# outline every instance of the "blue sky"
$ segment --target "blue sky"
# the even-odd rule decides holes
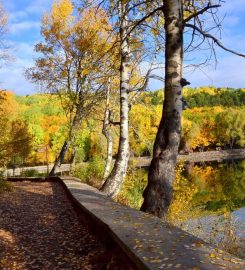
[[[0,85],[1,89],[13,90],[16,94],[22,95],[35,93],[38,87],[25,80],[23,75],[24,69],[33,65],[33,59],[36,55],[33,51],[34,44],[41,40],[40,33],[40,21],[44,12],[50,9],[53,1],[51,0],[1,0],[9,14],[9,32],[6,38],[12,49],[12,54],[15,58],[14,63],[3,66],[0,70]],[[245,59],[238,57],[227,52],[223,52],[221,49],[217,49],[218,64],[216,68],[214,64],[194,71],[186,70],[184,75],[191,83],[193,87],[208,85],[213,85],[219,87],[241,87],[245,88]],[[222,43],[228,47],[241,52],[245,53],[245,0],[227,0],[220,10],[220,14],[226,15],[225,19],[222,24]],[[161,84],[152,81],[150,87],[153,89],[163,86]],[[197,61],[200,55],[196,52],[191,60]]]

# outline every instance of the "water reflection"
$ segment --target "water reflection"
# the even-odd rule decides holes
[[[245,160],[242,161],[234,162],[219,163],[197,164],[191,166],[191,169],[188,165],[188,170],[184,170],[182,174],[183,177],[186,177],[188,182],[196,187],[196,191],[193,197],[192,204],[192,208],[200,208],[206,213],[224,213],[228,211],[233,211],[237,209],[245,206]]]
[[[245,160],[241,161],[220,163],[216,162],[199,164],[189,164],[179,163],[176,169],[176,175],[174,189],[174,198],[169,210],[168,217],[169,221],[202,238],[209,242],[216,244],[221,244],[221,248],[228,247],[230,252],[241,257],[245,252],[245,237],[244,233],[245,221]],[[132,168],[124,182],[122,190],[118,197],[118,201],[134,208],[139,209],[142,204],[142,194],[147,182],[147,169],[138,169]]]
[[[245,250],[245,234],[244,236],[245,227],[245,159],[244,161],[220,163],[192,164],[184,165],[183,168],[176,172],[175,194],[173,203],[170,210],[170,221],[181,227],[185,230],[207,241],[217,245],[240,257],[244,258]]]

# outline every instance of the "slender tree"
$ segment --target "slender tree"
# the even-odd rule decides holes
[[[130,50],[129,46],[128,25],[128,20],[127,13],[128,5],[125,1],[120,1],[118,5],[118,10],[120,21],[120,55],[121,59],[120,66],[120,132],[119,147],[117,157],[112,172],[106,180],[101,189],[104,192],[109,196],[113,197],[117,195],[120,190],[122,183],[122,181],[126,173],[128,164],[129,156],[129,135],[128,130],[129,126],[128,120],[129,104],[128,102],[130,86],[129,84],[130,76]]]
[[[77,19],[74,15],[74,7],[70,0],[61,0],[54,3],[51,12],[45,15],[43,19],[41,32],[45,42],[36,45],[36,51],[43,55],[36,60],[36,67],[28,69],[26,73],[28,78],[37,83],[41,83],[46,91],[57,94],[60,98],[69,121],[68,132],[67,137],[56,160],[53,168],[50,173],[51,175],[55,174],[62,163],[69,148],[74,142],[77,130],[80,126],[81,122],[98,104],[104,94],[103,79],[104,69],[106,65],[105,57],[105,53],[110,45],[110,41],[108,37],[109,25],[107,15],[100,9],[89,8],[81,13]]]
[[[109,77],[106,92],[106,105],[104,115],[103,125],[102,132],[105,137],[107,141],[107,152],[106,163],[104,172],[103,179],[105,179],[109,176],[111,168],[113,155],[113,138],[110,120],[111,112],[110,108],[111,90],[110,79]]]
[[[143,41],[145,32],[141,31],[136,32],[136,28],[134,28],[134,23],[135,13],[133,1],[109,1],[103,0],[101,1],[93,1],[100,6],[104,4],[105,8],[109,9],[110,13],[112,16],[112,20],[116,20],[114,29],[115,33],[119,33],[119,53],[120,61],[119,76],[120,84],[119,88],[120,96],[120,118],[119,122],[120,126],[119,142],[119,146],[115,163],[113,169],[101,188],[109,197],[114,197],[119,193],[125,176],[127,171],[129,156],[129,124],[128,119],[129,109],[136,98],[135,92],[145,89],[148,82],[149,81],[140,74],[138,66],[142,61],[147,59],[147,54],[144,54]]]
[[[1,0],[0,3],[0,61],[1,63],[5,63],[6,61],[10,60],[9,48],[8,47],[5,38],[7,32],[8,24],[8,14],[7,14],[3,4]]]

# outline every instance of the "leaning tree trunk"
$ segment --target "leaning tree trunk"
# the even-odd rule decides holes
[[[70,140],[66,140],[63,145],[59,154],[59,155],[56,159],[53,167],[49,174],[49,176],[53,176],[56,175],[59,170],[60,167],[64,160],[66,154],[71,144],[71,141]]]
[[[155,141],[153,152],[153,158],[149,169],[148,178],[148,184],[143,194],[144,200],[140,210],[151,213],[162,218],[166,218],[166,214],[172,199],[173,191],[173,184],[175,176],[175,168],[180,140],[181,126],[182,100],[182,74],[183,52],[183,13],[182,0],[168,0],[164,2],[165,30],[165,88],[163,109],[162,116]]]
[[[110,122],[110,81],[108,81],[108,84],[106,94],[106,105],[104,117],[102,132],[105,137],[107,141],[107,151],[106,164],[104,172],[103,179],[105,179],[109,176],[111,168],[113,152],[113,139]],[[104,184],[104,183],[105,182],[101,183]]]
[[[49,176],[53,176],[56,175],[59,170],[60,167],[64,161],[65,156],[69,148],[74,142],[75,138],[75,134],[77,129],[80,122],[80,118],[79,111],[77,111],[74,117],[71,125],[68,139],[65,141],[62,147],[58,157],[56,159],[53,167],[49,174]]]
[[[121,60],[120,69],[120,132],[119,145],[117,157],[112,172],[106,180],[101,189],[104,192],[111,197],[115,197],[119,192],[121,188],[123,180],[126,174],[128,164],[129,154],[129,146],[128,123],[128,114],[129,108],[128,99],[129,87],[130,71],[129,73],[130,59],[129,54],[130,54],[127,34],[128,26],[127,9],[127,5],[121,0],[119,4],[120,30],[120,38],[121,42],[120,47]]]

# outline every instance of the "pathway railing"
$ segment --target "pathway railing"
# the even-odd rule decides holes
[[[178,160],[186,161],[191,162],[200,162],[217,161],[237,159],[245,159],[245,149],[231,149],[227,150],[212,151],[200,152],[195,152],[187,154],[178,154]],[[37,173],[49,175],[48,174],[52,168],[53,164],[49,164],[47,165],[27,167],[14,168],[10,168],[5,172],[5,176],[19,176],[23,174],[23,172],[28,171],[35,170]],[[130,160],[135,167],[149,167],[151,161],[151,157],[137,157]],[[72,164],[62,164],[58,171],[61,175],[66,172],[69,173],[72,169]],[[81,166],[87,163],[79,163]]]

